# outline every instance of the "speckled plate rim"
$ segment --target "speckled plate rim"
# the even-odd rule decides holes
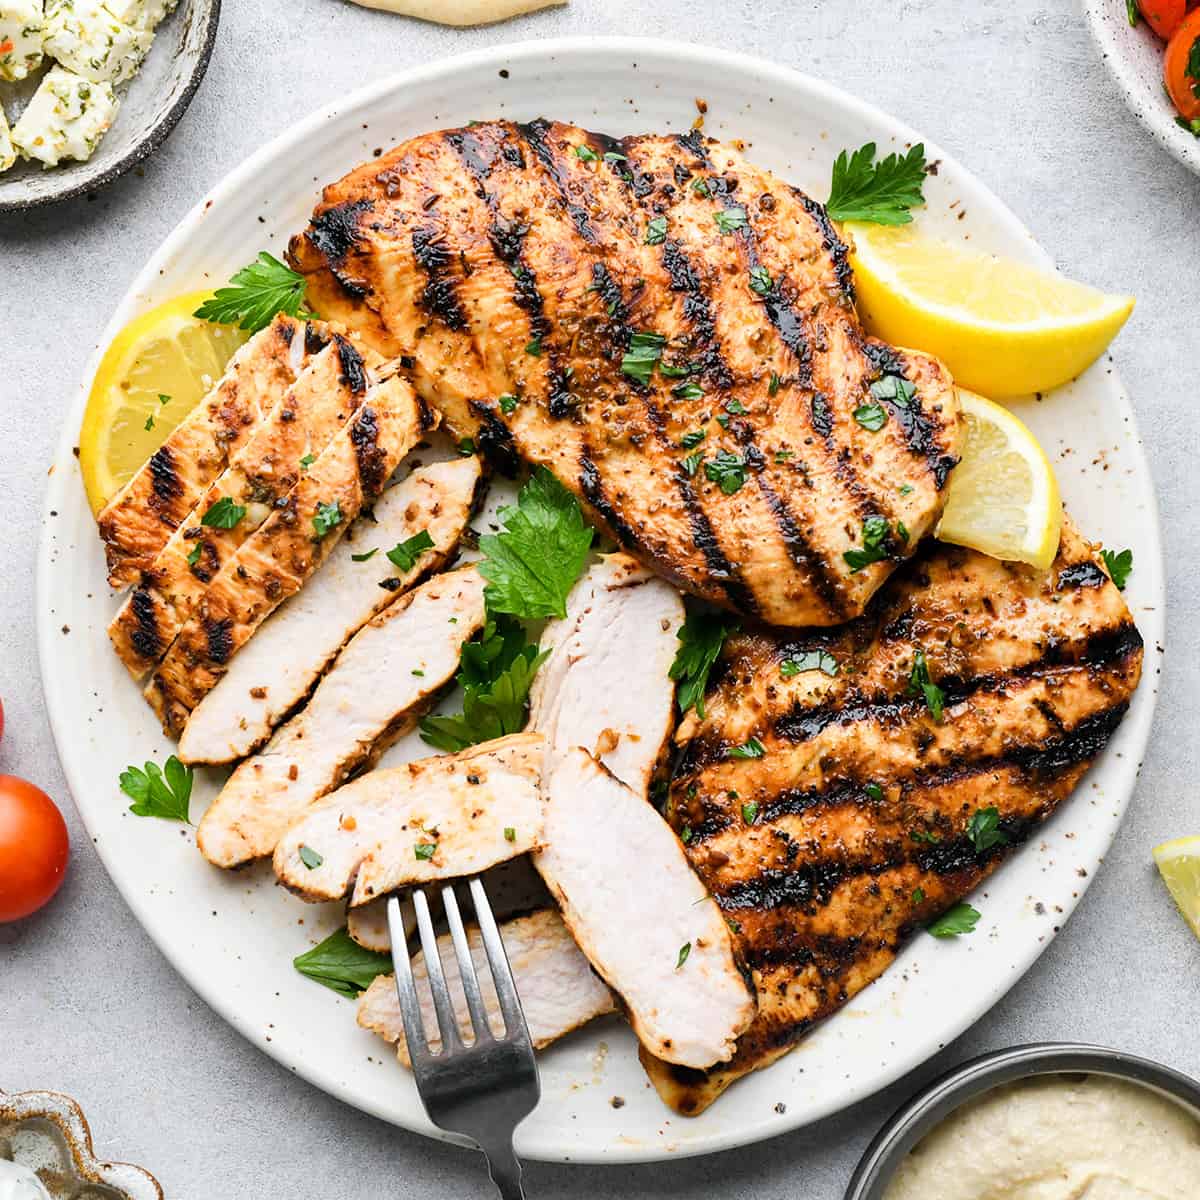
[[[104,749],[83,750],[79,732],[90,720],[76,668],[58,628],[67,612],[57,606],[55,591],[69,581],[57,564],[60,508],[77,517],[83,500],[72,445],[101,349],[136,312],[162,296],[163,280],[177,274],[190,237],[203,235],[206,216],[215,218],[277,160],[303,152],[329,125],[358,147],[368,119],[388,96],[422,88],[436,96],[431,119],[437,121],[464,73],[494,79],[499,68],[545,74],[642,68],[636,73],[648,90],[655,68],[685,73],[688,105],[720,76],[738,88],[766,88],[782,101],[770,114],[774,128],[792,105],[820,106],[823,119],[845,119],[860,134],[894,146],[920,140],[910,127],[825,82],[741,53],[656,39],[606,37],[557,39],[497,46],[410,70],[369,85],[301,121],[245,160],[194,207],[149,259],[103,332],[64,427],[46,499],[37,577],[38,643],[44,692],[57,747],[80,813],[117,888],[164,955],[203,999],[251,1042],[309,1082],[368,1113],[429,1136],[456,1141],[427,1121],[409,1081],[356,1086],[344,1061],[316,1054],[310,1041],[275,1022],[263,1044],[263,1000],[247,1005],[244,981],[218,980],[185,945],[144,878],[146,860],[135,857],[141,831],[124,826],[117,846],[106,823],[121,801],[106,787],[102,803],[90,795]],[[1043,846],[1025,845],[998,876],[1012,881],[1006,891],[1052,890],[1058,910],[1053,920],[1022,910],[1019,923],[999,916],[975,948],[911,943],[894,969],[806,1039],[799,1051],[738,1085],[700,1118],[677,1118],[651,1096],[649,1109],[639,1098],[648,1085],[634,1065],[609,1063],[604,1090],[619,1082],[628,1100],[616,1118],[600,1094],[580,1103],[577,1123],[550,1133],[537,1120],[548,1104],[546,1082],[574,1078],[556,1104],[569,1114],[589,1072],[579,1064],[582,1050],[613,1039],[612,1031],[582,1032],[543,1053],[543,1105],[516,1133],[520,1154],[539,1160],[610,1163],[656,1161],[736,1148],[799,1128],[866,1098],[920,1065],[989,1010],[1041,955],[1095,876],[1127,806],[1148,739],[1157,693],[1152,663],[1116,739],[1090,773],[1094,809],[1086,809],[1087,836],[1071,844],[1081,877],[1063,863],[1054,889],[1036,882],[1047,861],[1038,857],[1062,812],[1044,828]],[[1164,641],[1163,563],[1157,505],[1134,414],[1107,355],[1084,376],[1080,390],[1119,413],[1121,464],[1134,481],[1124,495],[1139,517],[1138,568],[1130,593],[1148,649]],[[927,138],[927,154],[945,164],[934,190],[951,186],[988,216],[979,229],[1030,262],[1053,265],[1017,217],[985,186]],[[954,993],[950,1012],[915,1011],[910,999],[946,971],[959,980],[965,970],[988,980],[967,997]],[[815,1091],[808,1087],[814,1062],[875,1052],[863,1016],[887,1032],[886,1050],[859,1071],[837,1071]],[[98,558],[93,527],[70,555],[73,571],[89,556]],[[289,1016],[309,1017],[314,1002],[288,993]],[[900,968],[915,961],[926,964],[920,980]],[[103,586],[89,574],[87,587]]]
[[[65,186],[60,190],[32,197],[9,199],[0,198],[0,214],[23,211],[58,203],[97,191],[126,173],[153,153],[169,136],[191,103],[207,71],[215,43],[221,9],[221,0],[203,0],[205,7],[201,15],[203,25],[201,46],[193,66],[175,100],[141,140],[123,156],[99,173],[75,178],[73,174],[64,174]]]
[[[1103,63],[1117,83],[1130,110],[1160,145],[1183,165],[1200,175],[1200,139],[1183,130],[1175,121],[1175,111],[1165,96],[1161,81],[1161,68],[1149,86],[1141,75],[1134,59],[1137,44],[1132,40],[1155,36],[1144,23],[1136,29],[1129,25],[1124,0],[1083,0],[1083,10],[1092,36],[1100,51]]]
[[[1024,1079],[1067,1073],[1099,1074],[1129,1081],[1169,1095],[1189,1107],[1200,1120],[1200,1082],[1163,1064],[1111,1048],[1081,1043],[1031,1043],[985,1054],[947,1072],[898,1109],[880,1130],[859,1162],[845,1194],[845,1200],[882,1200],[888,1184],[905,1156],[924,1137],[959,1108],[995,1088]]]

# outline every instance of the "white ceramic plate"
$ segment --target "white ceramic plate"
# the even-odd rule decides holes
[[[1117,547],[1136,546],[1137,561],[1128,595],[1150,651],[1150,670],[1117,737],[1071,801],[975,899],[985,918],[975,935],[950,943],[919,936],[887,974],[777,1065],[740,1083],[699,1119],[681,1119],[663,1108],[638,1067],[633,1036],[615,1020],[586,1029],[542,1055],[543,1103],[517,1134],[519,1152],[535,1159],[630,1161],[709,1152],[755,1141],[810,1122],[860,1100],[925,1060],[995,1003],[1045,948],[1096,870],[1130,797],[1154,707],[1153,647],[1162,639],[1162,574],[1155,499],[1129,403],[1107,359],[1074,384],[1020,409],[1058,465],[1063,493],[1092,536]],[[116,606],[103,581],[103,560],[72,452],[90,373],[65,427],[48,497],[39,571],[39,643],[48,708],[68,779],[99,854],[137,917],[195,990],[256,1045],[334,1096],[408,1128],[432,1134],[411,1082],[381,1043],[355,1026],[353,1005],[294,973],[289,960],[340,923],[341,912],[304,906],[278,888],[264,868],[226,875],[207,866],[195,850],[191,830],[129,815],[116,781],[125,764],[165,758],[172,749],[107,644],[103,628]],[[543,112],[615,134],[688,129],[696,115],[694,97],[708,99],[707,133],[747,141],[751,158],[823,198],[835,152],[873,139],[888,149],[916,140],[910,129],[828,85],[762,62],[712,49],[626,38],[525,43],[455,58],[369,87],[296,126],[250,159],[196,206],[147,264],[111,321],[102,345],[136,312],[175,293],[219,282],[268,244],[277,251],[306,221],[319,187],[397,139],[486,116],[533,117]],[[998,199],[933,145],[927,148],[942,165],[927,187],[929,206],[920,221],[931,230],[1040,264],[1050,261]],[[214,778],[197,779],[193,816],[213,793]]]
[[[1136,27],[1130,27],[1126,0],[1084,0],[1083,7],[1093,36],[1099,47],[1104,65],[1115,78],[1130,109],[1160,144],[1182,163],[1200,174],[1200,139],[1176,123],[1177,112],[1167,96],[1163,84],[1163,64],[1164,44],[1143,19]]]

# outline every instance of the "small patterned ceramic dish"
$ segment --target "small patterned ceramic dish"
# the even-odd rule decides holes
[[[1163,44],[1143,20],[1137,27],[1130,27],[1127,0],[1084,0],[1083,8],[1105,65],[1116,80],[1131,110],[1160,144],[1182,163],[1200,174],[1200,139],[1175,121],[1178,114],[1166,94],[1163,82]]]
[[[142,161],[162,143],[182,116],[204,76],[213,49],[220,11],[220,0],[181,0],[176,10],[157,28],[155,42],[137,74],[122,91],[120,107],[112,126],[86,162],[66,162],[45,171],[37,162],[19,162],[0,176],[0,213],[30,208],[95,191]],[[35,79],[19,85],[6,85],[5,96],[17,95],[19,106],[32,92]]]
[[[89,1126],[77,1102],[56,1092],[33,1091],[7,1095],[0,1091],[0,1157],[33,1169],[53,1200],[164,1200],[161,1187],[150,1173],[132,1164],[101,1161],[95,1157]]]

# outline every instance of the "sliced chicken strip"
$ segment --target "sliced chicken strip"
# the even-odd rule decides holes
[[[503,923],[499,927],[534,1047],[540,1049],[598,1017],[615,1011],[612,993],[594,973],[555,909],[546,909]],[[394,979],[389,975],[377,977],[359,1000],[357,1022],[396,1046],[401,1064],[410,1066]],[[490,1025],[497,1032],[503,1031],[503,1022],[478,928],[472,925],[466,930]],[[440,957],[454,1003],[456,1018],[464,1037],[470,1037],[471,1027],[449,934],[438,938]],[[418,952],[413,960],[413,972],[430,1047],[435,1053],[441,1046],[423,953]]]
[[[274,869],[280,881],[308,902],[338,900],[353,890],[351,905],[358,905],[398,888],[473,875],[538,847],[542,825],[542,807],[539,789],[544,743],[540,733],[522,733],[484,743],[456,754],[433,757],[395,768],[370,772],[309,807],[282,835],[274,851]]]
[[[565,922],[591,964],[622,998],[638,1040],[657,1057],[679,1065],[698,1069],[731,1059],[738,1035],[749,1026],[756,1012],[755,998],[734,959],[732,938],[720,911],[687,862],[682,845],[658,812],[581,749],[572,750],[554,765],[542,782],[545,801],[544,847],[533,859],[563,912]],[[636,871],[637,886],[630,886],[630,871]]]
[[[187,519],[177,528],[110,624],[108,632],[116,652],[135,679],[143,678],[166,652],[185,623],[195,612],[209,583],[300,480],[307,467],[345,425],[361,403],[370,381],[366,366],[380,361],[370,350],[361,355],[346,338],[335,334],[332,343],[318,354],[234,454],[225,470],[214,480]]]
[[[312,344],[318,351],[325,343],[325,327],[319,322],[302,323],[280,313],[269,326],[250,339],[234,354],[220,380],[163,444],[106,505],[98,517],[99,532],[105,544],[110,584],[117,589],[137,581],[198,501],[201,495],[292,383],[306,363]]]
[[[286,499],[213,578],[195,616],[187,623],[148,684],[145,696],[159,714],[167,732],[177,737],[190,713],[226,672],[229,662],[271,612],[298,591],[328,557],[351,522],[380,493],[402,458],[438,420],[404,380],[395,376],[371,390],[351,420],[318,457]]]
[[[556,762],[571,748],[581,746],[638,795],[645,796],[654,770],[669,741],[674,721],[674,684],[667,675],[679,644],[675,635],[685,616],[680,595],[626,554],[611,554],[586,572],[568,598],[566,618],[548,623],[540,647],[550,651],[531,688],[531,726],[546,735],[549,753]]]
[[[425,575],[440,568],[453,552],[468,521],[481,476],[480,460],[473,456],[421,467],[402,483],[386,491],[367,518],[362,516],[305,588],[281,607],[234,659],[226,675],[193,711],[182,733],[177,753],[184,763],[226,763],[250,754],[266,741],[274,727],[306,696],[329,662],[360,627],[399,598]],[[389,560],[386,552],[424,532],[433,544],[404,571]]]
[[[465,568],[430,580],[365,625],[345,647],[304,708],[277,731],[262,751],[239,764],[198,826],[197,843],[202,853],[217,866],[228,867],[271,854],[288,825],[396,738],[408,731],[458,667],[462,647],[484,624],[483,580],[475,568]]]

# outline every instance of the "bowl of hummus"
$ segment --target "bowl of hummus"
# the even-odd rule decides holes
[[[1055,1043],[1016,1047],[976,1059],[942,1077],[897,1112],[868,1148],[850,1183],[845,1200],[1103,1200],[1195,1200],[1200,1179],[1200,1083],[1164,1065],[1103,1047]]]

